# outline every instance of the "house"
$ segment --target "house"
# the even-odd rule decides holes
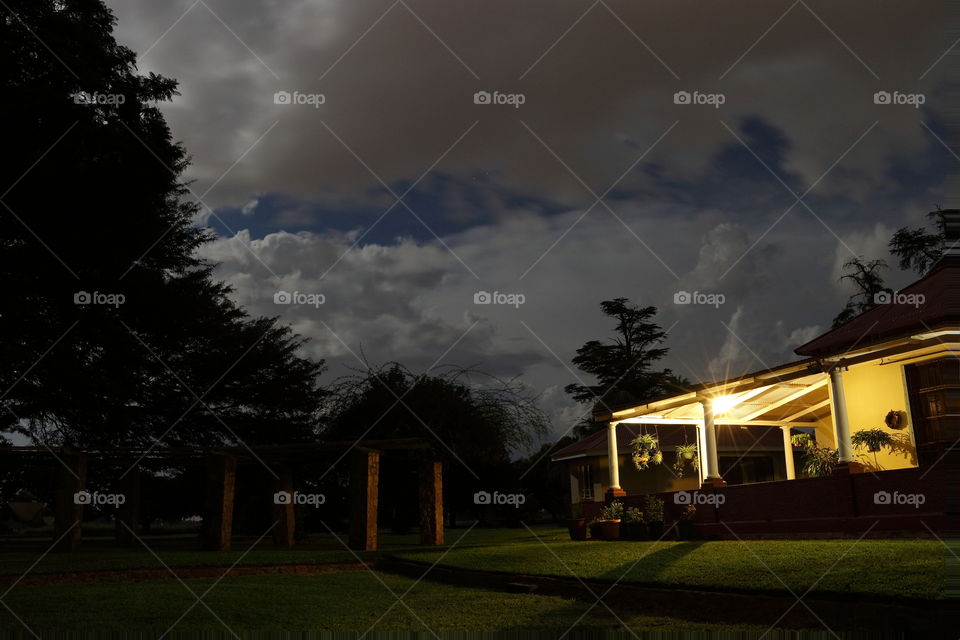
[[[757,532],[777,521],[819,520],[822,527],[847,527],[865,516],[890,517],[889,528],[903,527],[905,513],[918,528],[920,511],[899,513],[880,509],[886,492],[894,504],[906,490],[923,493],[924,512],[931,521],[944,515],[941,506],[945,474],[956,462],[951,450],[960,437],[960,210],[942,211],[947,241],[943,256],[924,277],[895,293],[878,295],[876,306],[794,350],[804,359],[730,379],[698,385],[683,393],[636,406],[604,408],[593,415],[608,428],[556,452],[551,459],[569,465],[572,503],[607,500],[654,492],[698,491],[725,495],[725,521],[736,511],[743,522],[767,522],[753,526]],[[799,478],[800,458],[790,436],[802,432],[810,433],[819,446],[837,450],[839,461],[831,478]],[[629,442],[640,432],[657,432],[665,457],[662,468],[637,471],[631,462]],[[670,463],[677,443],[696,441],[700,472],[683,478],[671,477]],[[890,435],[894,445],[874,453],[851,445],[851,435],[865,429],[880,429]],[[833,507],[820,508],[807,499],[811,491]],[[838,479],[843,484],[815,484]],[[734,508],[727,498],[739,497]],[[799,486],[808,490],[800,500]]]

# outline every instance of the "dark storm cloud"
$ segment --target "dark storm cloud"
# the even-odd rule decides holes
[[[598,301],[620,295],[661,308],[660,324],[670,328],[671,366],[691,379],[740,372],[790,360],[792,348],[825,328],[848,294],[837,282],[840,264],[853,254],[881,257],[890,232],[938,203],[944,150],[933,134],[941,110],[936,61],[949,45],[938,32],[938,3],[600,2],[345,2],[248,0],[244,2],[113,0],[122,41],[144,54],[140,68],[180,79],[182,96],[164,108],[173,129],[194,156],[195,190],[229,222],[230,231],[204,251],[253,312],[276,315],[313,340],[307,348],[339,365],[355,365],[360,346],[373,363],[396,359],[424,369],[440,358],[510,376],[522,373],[564,425],[576,413],[559,389],[576,378],[566,367],[577,346],[610,330],[598,313]],[[324,292],[323,307],[274,305],[272,296],[278,291]],[[523,293],[522,307],[472,304],[477,291]],[[873,103],[877,91],[925,94],[924,107]],[[724,294],[716,307],[673,304],[678,291]],[[677,91],[723,94],[722,106],[674,104]],[[476,91],[524,95],[521,106],[473,104]],[[323,94],[323,104],[274,104],[277,91]],[[379,232],[362,235],[393,204]],[[420,179],[404,203],[394,200]]]

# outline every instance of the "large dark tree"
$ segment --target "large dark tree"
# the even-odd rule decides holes
[[[229,288],[212,277],[212,266],[197,258],[196,250],[213,236],[194,222],[200,207],[181,178],[189,160],[183,147],[176,143],[157,105],[175,95],[176,81],[151,74],[137,74],[135,54],[113,39],[114,17],[100,0],[7,0],[0,21],[0,99],[5,127],[0,164],[0,275],[5,290],[0,299],[0,417],[0,430],[17,430],[39,441],[88,447],[143,446],[160,439],[164,445],[272,441],[311,438],[321,396],[316,379],[323,365],[298,356],[302,340],[270,318],[253,318],[229,300]],[[124,296],[123,304],[84,304],[82,292]]]
[[[472,506],[474,491],[515,489],[516,476],[510,462],[511,456],[529,449],[549,429],[549,420],[523,386],[514,381],[503,381],[472,370],[447,368],[436,374],[415,374],[395,362],[338,380],[332,387],[326,415],[325,440],[354,441],[360,438],[373,439],[423,438],[432,446],[433,454],[446,461],[444,480],[447,510],[452,513]],[[403,488],[403,477],[382,483],[389,502],[398,505],[416,497],[415,489]],[[402,463],[393,473],[415,473],[415,467]],[[397,510],[413,514],[413,508]]]
[[[653,320],[658,310],[654,306],[641,307],[631,304],[627,298],[617,298],[601,302],[601,311],[616,322],[614,338],[605,342],[590,340],[577,350],[577,355],[572,361],[580,370],[594,377],[596,381],[594,385],[570,384],[564,388],[579,403],[606,405],[646,402],[674,391],[679,387],[689,386],[689,382],[676,376],[668,369],[654,370],[654,364],[668,354],[669,348],[659,346],[664,341],[666,334]]]

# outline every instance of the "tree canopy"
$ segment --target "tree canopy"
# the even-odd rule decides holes
[[[630,403],[642,403],[665,395],[690,385],[689,381],[677,376],[670,369],[654,370],[655,363],[667,355],[670,349],[660,346],[667,335],[653,319],[657,312],[656,306],[638,307],[622,297],[600,302],[602,314],[616,321],[614,328],[615,337],[606,341],[590,340],[578,349],[572,361],[577,368],[593,377],[596,381],[593,385],[576,383],[567,385],[565,389],[577,402],[608,407]]]
[[[0,167],[0,275],[6,290],[0,301],[0,346],[3,431],[16,431],[44,443],[94,447],[189,443],[194,444],[311,438],[322,394],[316,380],[324,365],[299,356],[303,340],[271,318],[254,318],[230,300],[230,288],[213,277],[213,266],[197,257],[197,249],[214,238],[210,231],[196,224],[201,206],[182,177],[190,161],[184,148],[175,142],[158,105],[176,95],[176,81],[153,74],[139,75],[134,52],[113,40],[114,16],[101,0],[10,0],[0,24],[0,76],[7,127]]]

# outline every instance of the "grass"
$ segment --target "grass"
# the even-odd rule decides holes
[[[233,550],[228,552],[199,551],[196,535],[160,536],[145,536],[142,543],[126,548],[116,547],[112,538],[85,536],[79,550],[72,554],[49,553],[30,571],[30,575],[82,571],[142,569],[164,568],[164,564],[173,567],[229,566],[240,559],[239,566],[344,562],[356,562],[358,556],[366,563],[374,560],[384,552],[351,552],[330,535],[315,535],[306,543],[291,549],[276,548],[268,537],[250,551],[257,538],[234,537]],[[4,551],[0,552],[0,575],[20,575],[30,567],[52,542],[46,538],[20,538],[3,540]],[[416,548],[418,535],[401,536],[383,535],[380,548],[388,552]],[[346,543],[346,534],[340,538]]]
[[[769,540],[682,542],[634,542],[570,541],[565,529],[536,526],[531,533],[524,529],[506,533],[474,530],[466,534],[460,542],[441,559],[440,565],[502,572],[598,579],[623,582],[728,590],[788,593],[786,587],[800,594],[812,587],[813,594],[854,594],[866,597],[927,600],[941,598],[945,575],[945,549],[935,540]],[[444,551],[416,548],[397,552],[397,557],[431,563],[440,559]],[[452,544],[461,533],[449,530],[447,542]]]
[[[622,624],[601,605],[588,611],[589,604],[561,598],[526,594],[511,594],[440,585],[365,571],[355,571],[315,576],[255,576],[225,579],[218,584],[212,579],[112,584],[17,586],[3,600],[10,609],[0,608],[0,630],[26,633],[24,625],[37,634],[77,631],[92,633],[137,631],[156,637],[175,624],[175,632],[252,632],[311,631],[364,632],[373,627],[376,632],[414,631],[425,634],[459,631],[540,631],[554,637],[576,624],[578,630],[624,631]],[[616,613],[633,631],[684,631],[691,632],[746,631],[758,636],[765,628],[701,624],[667,618],[633,615],[624,611]],[[200,605],[188,589],[204,598]],[[404,595],[401,605],[391,593]]]

